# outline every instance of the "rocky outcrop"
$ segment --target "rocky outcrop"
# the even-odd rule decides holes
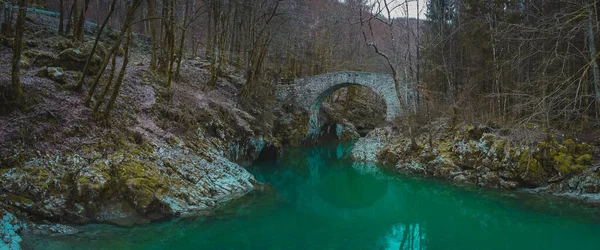
[[[23,167],[1,170],[0,185],[6,190],[0,197],[5,203],[40,220],[71,223],[105,222],[126,225],[146,222],[165,217],[180,216],[200,212],[206,212],[217,206],[252,190],[257,183],[253,176],[240,166],[229,161],[219,152],[206,145],[196,145],[196,149],[176,145],[158,148],[144,147],[119,151],[106,157],[99,155],[89,158],[85,158],[75,154],[71,155],[39,158],[30,160]]]
[[[0,209],[0,249],[5,250],[3,249],[10,250],[16,250],[21,249],[20,244],[22,240],[19,234],[23,227],[21,222],[12,214],[1,208]]]
[[[355,144],[351,152],[351,157],[354,161],[367,163],[374,164],[378,162],[377,155],[386,147],[391,145],[392,131],[388,126],[384,128],[377,128],[367,134],[367,136],[360,138]]]
[[[507,137],[498,135],[490,128],[479,125],[461,127],[452,134],[444,134],[438,138],[433,139],[433,148],[426,137],[418,137],[418,148],[412,147],[409,139],[399,134],[391,137],[381,129],[376,129],[357,142],[352,152],[352,158],[357,161],[371,163],[378,163],[388,166],[395,171],[450,180],[456,183],[476,185],[480,187],[511,190],[516,189],[526,189],[541,193],[562,194],[592,200],[600,200],[600,175],[597,166],[593,166],[592,147],[585,143],[580,143],[570,139],[565,139],[560,142],[553,138],[527,144],[517,144]]]

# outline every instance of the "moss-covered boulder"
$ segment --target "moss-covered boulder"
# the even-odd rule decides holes
[[[65,73],[62,68],[58,67],[42,67],[37,71],[36,76],[43,77],[47,77],[57,82],[57,83],[64,84],[68,81],[66,81]]]
[[[37,66],[48,66],[52,64],[57,58],[56,55],[50,52],[39,50],[28,50],[23,53],[26,57],[30,58],[32,63]]]
[[[55,50],[62,51],[69,48],[73,48],[74,47],[74,43],[69,39],[61,39],[57,41],[52,43],[51,46],[51,47],[55,49]]]
[[[96,46],[95,53],[93,53],[101,58],[107,57],[106,56],[108,55],[108,51],[109,47],[104,43],[103,42],[99,42]],[[90,41],[84,43],[84,44],[79,47],[79,48],[84,54],[89,55],[89,53],[91,53],[95,41]]]
[[[59,66],[65,69],[70,70],[82,70],[86,63],[87,58],[89,54],[79,49],[70,48],[64,50],[60,53],[55,61],[54,60],[53,66]],[[102,59],[98,55],[94,55],[91,60],[87,70],[86,74],[92,74],[98,71],[102,63]]]

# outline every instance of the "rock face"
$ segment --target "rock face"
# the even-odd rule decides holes
[[[39,220],[73,223],[106,222],[124,225],[142,223],[163,217],[180,216],[209,210],[225,202],[251,191],[257,183],[253,176],[240,166],[227,160],[222,154],[207,146],[203,146],[202,151],[194,151],[187,147],[174,146],[155,148],[139,148],[129,151],[120,151],[106,157],[84,158],[78,155],[59,156],[34,159],[26,163],[24,167],[1,170],[0,184],[6,191],[1,196],[7,204],[35,217]]]
[[[1,208],[0,209],[0,249],[5,250],[15,250],[20,249],[20,243],[22,240],[18,234],[23,228],[20,221],[12,214],[8,212]]]
[[[597,166],[592,166],[592,147],[585,143],[578,143],[570,139],[559,142],[553,138],[527,145],[517,145],[512,143],[510,139],[492,133],[492,129],[484,126],[475,125],[462,127],[454,134],[435,138],[434,147],[430,147],[425,137],[417,138],[418,148],[411,148],[409,139],[399,134],[392,136],[381,129],[376,129],[357,142],[352,152],[352,158],[357,161],[369,163],[381,163],[390,166],[395,171],[421,175],[450,180],[457,183],[476,185],[480,187],[510,190],[520,188],[532,189],[536,192],[568,195],[590,200],[600,201],[600,175]]]
[[[377,128],[367,134],[367,136],[360,138],[356,143],[351,152],[351,158],[355,161],[369,163],[373,164],[378,162],[377,155],[382,151],[384,147],[391,145],[390,141],[392,133],[391,128],[387,127],[388,128]]]

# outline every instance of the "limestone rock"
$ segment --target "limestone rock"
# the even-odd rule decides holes
[[[85,66],[88,54],[83,51],[79,49],[70,48],[64,50],[59,54],[57,58],[53,64],[53,66],[59,66],[65,69],[70,70],[83,70],[84,65]],[[87,74],[92,74],[97,71],[100,67],[102,60],[98,55],[94,55],[91,60],[88,67]]]
[[[62,68],[58,67],[41,67],[36,74],[36,76],[43,77],[47,77],[57,82],[62,84],[66,83],[65,73]]]
[[[392,144],[388,141],[391,136],[391,128],[377,128],[369,133],[364,137],[360,138],[355,144],[353,148],[351,153],[351,157],[353,160],[361,162],[376,163],[378,162],[377,155],[382,151],[384,147],[391,145]]]
[[[74,46],[73,42],[69,39],[60,39],[60,40],[52,44],[51,43],[51,47],[57,50],[62,51],[69,48],[73,48]]]
[[[10,250],[16,250],[20,249],[20,243],[22,240],[20,236],[19,237],[19,233],[23,228],[21,222],[12,214],[1,208],[0,209],[0,249],[5,250],[3,249]]]
[[[48,66],[52,64],[57,58],[56,57],[53,53],[39,50],[28,50],[24,52],[24,55],[29,58],[31,58],[33,64],[39,66]]]

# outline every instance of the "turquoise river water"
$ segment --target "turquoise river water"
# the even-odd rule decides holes
[[[212,216],[193,219],[181,219],[128,228],[105,225],[89,225],[80,228],[85,232],[72,236],[25,237],[26,248],[41,249],[433,249],[600,249],[600,220],[598,208],[585,207],[562,199],[538,197],[526,194],[501,192],[454,186],[448,183],[383,173],[376,168],[353,163],[348,158],[350,146],[335,145],[306,148],[293,150],[277,161],[257,163],[249,168],[258,180],[269,184],[267,191],[254,193],[225,207]]]

